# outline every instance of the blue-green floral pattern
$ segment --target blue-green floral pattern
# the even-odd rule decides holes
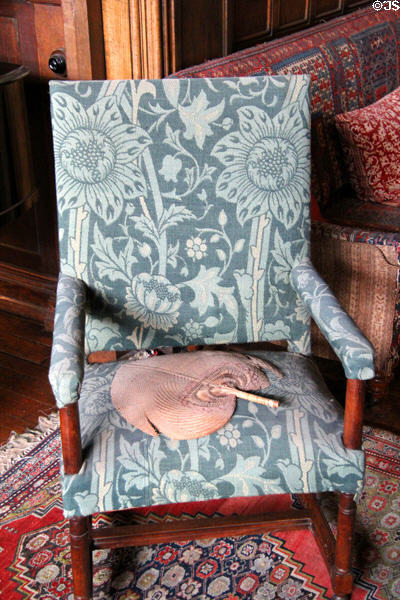
[[[85,332],[86,353],[97,350],[138,348],[196,343],[225,343],[255,341],[282,338],[291,339],[299,350],[309,350],[309,319],[295,311],[297,297],[288,278],[295,261],[309,254],[309,197],[310,153],[308,75],[241,78],[135,81],[51,82],[51,98],[60,239],[61,272],[84,281],[91,293]]]
[[[288,227],[295,224],[303,208],[304,193],[308,185],[308,141],[304,134],[302,117],[297,104],[285,108],[271,119],[267,112],[255,106],[251,106],[238,109],[239,129],[224,136],[214,147],[213,154],[221,161],[225,168],[219,176],[216,185],[217,197],[236,204],[236,215],[239,223],[243,224],[249,219],[265,213],[265,206],[269,206],[270,210],[274,217]]]
[[[99,99],[86,109],[79,101],[70,96],[64,96],[58,94],[54,113],[53,134],[57,173],[57,195],[62,209],[69,209],[87,205],[107,223],[113,223],[120,215],[126,200],[130,200],[145,194],[146,184],[141,170],[135,166],[133,161],[151,144],[151,138],[143,129],[130,123],[123,122],[114,97],[108,96]]]
[[[84,352],[84,340],[87,293],[86,285],[83,281],[60,273],[57,289],[57,295],[56,310],[53,333],[53,339],[49,377],[58,407],[76,402],[79,398],[81,386],[83,380],[85,359]]]
[[[327,285],[314,268],[309,259],[304,259],[292,270],[291,281],[311,315],[329,342],[342,363],[347,378],[354,379],[366,380],[374,377],[374,349],[372,345],[365,337],[351,318],[343,309]]]
[[[111,382],[120,363],[88,365],[79,402],[84,450],[84,464],[79,474],[63,477],[63,499],[66,516],[87,515],[94,512],[121,509],[130,507],[238,496],[252,496],[275,493],[304,493],[333,490],[354,493],[359,490],[363,480],[364,456],[362,451],[348,450],[343,445],[341,434],[343,427],[342,410],[329,392],[311,359],[287,352],[251,352],[256,356],[270,361],[280,369],[284,376],[280,379],[267,370],[272,385],[261,393],[280,400],[280,408],[274,409],[239,400],[234,415],[226,425],[212,435],[190,441],[175,441],[163,436],[151,437],[129,424],[112,405],[110,394]]]
[[[98,350],[288,339],[292,351],[309,353],[309,315],[302,301],[316,315],[353,375],[368,376],[367,363],[352,363],[359,349],[367,356],[365,344],[352,351],[355,334],[352,329],[348,343],[341,323],[338,332],[330,298],[323,302],[304,261],[309,256],[309,111],[307,76],[140,81],[51,82],[51,87],[61,264],[50,378],[59,407],[79,401],[85,462],[79,474],[63,478],[64,507],[67,516],[153,504],[224,497],[274,493],[337,490],[354,493],[360,489],[363,475],[363,452],[345,449],[342,442],[343,416],[309,359],[294,353],[272,353],[265,357],[280,367],[285,376],[266,391],[282,401],[278,410],[240,401],[230,422],[215,434],[195,440],[177,442],[161,436],[152,438],[130,425],[112,406],[109,389],[118,364],[84,365],[86,354]]]

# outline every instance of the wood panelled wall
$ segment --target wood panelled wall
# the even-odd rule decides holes
[[[181,69],[217,57],[224,56],[234,51],[278,37],[371,4],[371,0],[102,0],[104,37],[107,77],[111,79],[121,78],[162,77]]]
[[[24,1],[7,0],[0,2],[0,62],[27,66],[30,72],[24,82],[28,131],[36,192],[36,201],[30,209],[24,212],[16,219],[0,226],[0,306],[7,310],[42,320],[46,317],[46,307],[50,298],[54,293],[57,264],[57,248],[56,243],[54,189],[51,171],[51,137],[50,133],[47,82],[51,75],[47,63],[50,53],[57,48],[64,46],[64,40],[61,1]],[[23,173],[19,173],[17,177],[24,177]]]
[[[48,81],[57,78],[78,79],[105,78],[101,0],[0,0],[0,62],[24,65],[31,72],[24,80],[26,106],[34,180],[36,202],[18,217],[4,225],[0,223],[0,309],[51,323],[52,318],[51,307],[54,301],[58,267],[56,215],[52,139],[51,135]],[[49,69],[49,57],[57,49],[64,49],[67,60],[67,74],[59,77]],[[20,178],[24,176],[22,172],[15,175]]]

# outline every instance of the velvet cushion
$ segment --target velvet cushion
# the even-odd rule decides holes
[[[341,138],[350,179],[352,185],[359,200],[400,206],[400,88],[397,89],[378,101],[366,107],[342,114],[336,116],[336,124]]]
[[[79,403],[84,452],[84,461],[80,474],[63,477],[63,498],[65,515],[69,517],[119,509],[187,501],[280,493],[307,493],[334,490],[351,493],[359,491],[363,481],[364,456],[362,451],[345,449],[342,439],[343,425],[342,410],[329,392],[312,360],[297,354],[282,352],[251,352],[256,357],[268,360],[284,373],[281,379],[267,370],[271,384],[265,391],[267,396],[281,400],[279,408],[275,409],[240,400],[230,421],[216,433],[194,440],[183,441],[171,440],[163,435],[152,437],[127,422],[112,405],[109,388],[120,362],[87,366]]]

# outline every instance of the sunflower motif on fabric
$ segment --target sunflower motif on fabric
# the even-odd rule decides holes
[[[141,273],[133,278],[132,285],[126,289],[127,295],[127,301],[125,305],[128,313],[143,323],[145,327],[150,327],[167,331],[177,323],[179,309],[182,303],[180,291],[175,285],[171,284],[167,278],[161,275],[151,275],[147,273]]]
[[[272,118],[263,110],[255,106],[238,108],[239,130],[225,135],[215,146],[211,154],[220,160],[225,167],[217,180],[216,189],[217,196],[229,202],[237,204],[237,219],[242,226],[249,219],[271,211],[272,215],[287,227],[292,227],[296,222],[301,212],[302,206],[307,200],[308,180],[309,138],[305,129],[303,119],[297,105],[289,105]]]
[[[187,469],[185,472],[174,469],[163,474],[159,482],[159,488],[156,488],[153,493],[153,501],[159,501],[166,498],[171,502],[184,502],[196,500],[209,500],[218,497],[218,488],[212,483],[207,481],[203,475],[197,471]]]
[[[80,207],[88,204],[94,212],[108,224],[113,222],[120,216],[125,202],[140,196],[146,196],[146,184],[144,176],[135,161],[151,143],[151,139],[147,132],[132,123],[124,123],[114,97],[104,97],[92,104],[87,110],[82,103],[67,94],[56,93],[53,100],[53,110],[55,117],[53,127],[57,180],[57,193],[61,210]]]

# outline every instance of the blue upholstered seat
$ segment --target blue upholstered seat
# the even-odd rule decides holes
[[[266,370],[272,385],[261,393],[280,400],[279,408],[273,409],[238,399],[234,415],[226,425],[214,434],[190,441],[173,441],[164,436],[152,437],[131,425],[120,415],[111,402],[110,391],[111,382],[120,362],[88,366],[79,402],[84,449],[84,464],[79,474],[64,477],[64,505],[67,516],[88,515],[94,512],[187,501],[293,492],[305,493],[333,490],[351,493],[358,491],[362,485],[364,461],[363,454],[360,450],[347,450],[343,445],[341,435],[343,429],[342,408],[333,398],[312,361],[298,354],[262,351],[253,353],[279,367],[284,376],[281,380]]]
[[[61,261],[50,377],[59,408],[79,402],[85,459],[79,473],[64,477],[63,494],[66,516],[88,515],[93,512],[205,498],[333,490],[355,494],[363,482],[363,453],[343,448],[341,413],[310,360],[310,312],[328,338],[350,378],[368,379],[373,376],[373,350],[346,315],[309,262],[310,136],[309,77],[300,75],[246,78],[139,81],[52,82],[51,88]],[[268,355],[285,373],[266,393],[281,399],[281,408],[271,409],[238,400],[236,414],[222,430],[198,440],[176,442],[161,436],[153,438],[129,425],[111,405],[109,389],[117,364],[84,366],[90,351],[172,346],[257,342],[285,339],[291,352]]]

